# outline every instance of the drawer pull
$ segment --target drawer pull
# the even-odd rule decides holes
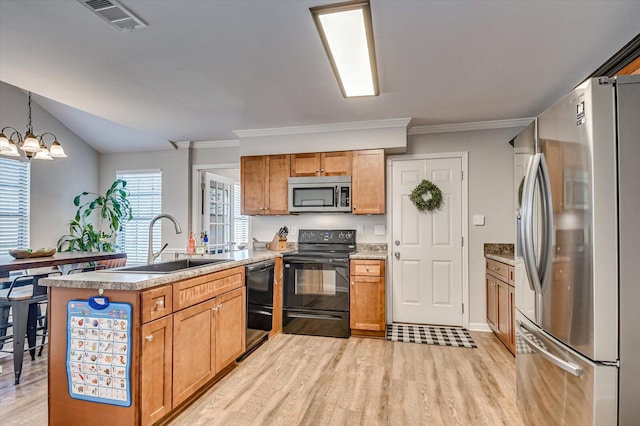
[[[156,301],[156,305],[159,307],[164,307],[164,300],[161,299]]]
[[[145,340],[149,341],[149,342],[153,341],[153,335],[149,335],[145,337]]]

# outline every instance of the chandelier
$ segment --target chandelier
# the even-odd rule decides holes
[[[9,126],[3,128],[0,132],[0,154],[15,157],[22,156],[18,149],[20,149],[29,160],[34,159],[53,160],[53,158],[62,158],[67,157],[61,145],[54,134],[46,132],[36,136],[33,130],[32,121],[31,98],[31,91],[28,94],[28,123],[24,136],[14,128]],[[45,137],[53,137],[53,141],[49,149],[45,143]]]

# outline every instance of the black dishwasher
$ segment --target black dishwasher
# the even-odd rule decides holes
[[[242,360],[268,338],[268,333],[272,330],[273,314],[274,260],[269,260],[251,264],[246,266],[245,273],[247,300],[247,309],[246,352],[237,360]]]

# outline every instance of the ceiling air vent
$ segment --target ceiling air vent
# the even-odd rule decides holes
[[[119,2],[115,0],[77,0],[82,4],[121,31],[131,31],[137,29],[143,28],[147,26],[143,21],[127,9]]]

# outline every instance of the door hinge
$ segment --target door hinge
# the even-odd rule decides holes
[[[464,171],[461,171],[461,180],[465,179],[464,178]]]
[[[461,237],[461,244],[463,248],[464,246],[464,237]]]
[[[464,302],[462,305],[462,312],[464,315]]]

